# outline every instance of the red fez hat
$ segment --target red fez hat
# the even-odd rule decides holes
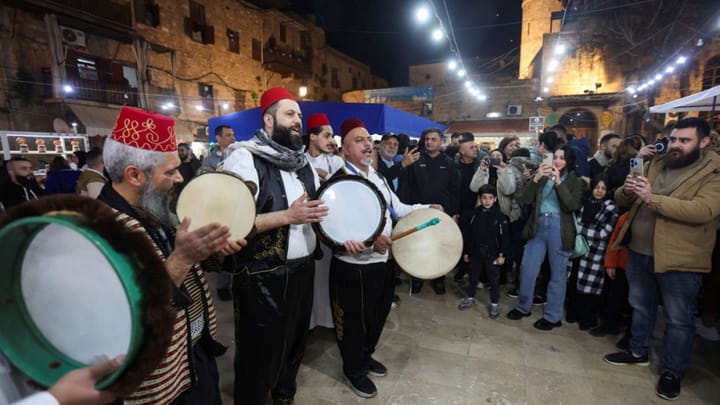
[[[137,148],[152,151],[168,152],[177,151],[177,142],[174,129],[175,123],[173,118],[164,115],[148,112],[142,109],[127,107],[123,107],[120,111],[110,136],[115,141]]]
[[[287,99],[294,100],[293,96],[287,89],[280,87],[276,87],[266,90],[262,95],[260,99],[261,112],[264,113],[271,106],[277,102],[283,99]]]
[[[341,137],[343,138],[352,130],[356,128],[366,128],[364,122],[356,118],[351,118],[344,121],[341,126]]]
[[[329,126],[330,124],[328,117],[322,113],[317,113],[319,114],[314,114],[308,117],[307,122],[307,126],[306,126],[308,130],[319,127],[327,125]]]

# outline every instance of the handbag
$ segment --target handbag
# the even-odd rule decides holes
[[[571,255],[572,258],[578,258],[586,256],[589,252],[590,248],[584,236],[581,234],[575,213],[573,213],[573,219],[575,226],[576,230],[576,234],[573,251]]]

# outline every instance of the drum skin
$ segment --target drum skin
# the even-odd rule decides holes
[[[335,176],[321,186],[316,193],[315,199],[321,199],[328,208],[328,215],[319,223],[312,223],[313,227],[320,240],[337,251],[344,249],[344,242],[351,240],[365,243],[366,246],[370,246],[383,230],[386,222],[386,204],[382,195],[375,185],[361,176],[351,175]]]
[[[431,220],[436,217],[440,219],[439,223],[408,235],[394,241],[391,247],[393,257],[401,268],[411,276],[421,279],[433,279],[445,275],[453,269],[462,255],[463,242],[462,235],[458,226],[453,219],[442,211],[432,208],[426,208],[413,211],[408,215],[400,219],[393,231],[393,235],[398,234]]]
[[[66,226],[89,238],[116,268],[128,294],[128,300],[140,316],[133,316],[133,329],[138,332],[120,369],[100,380],[96,387],[112,391],[122,398],[134,392],[147,375],[155,369],[164,356],[172,336],[175,313],[170,305],[173,295],[172,282],[165,270],[163,262],[144,233],[130,230],[116,220],[114,212],[102,202],[85,197],[66,195],[56,195],[17,205],[0,217],[0,261],[6,266],[0,274],[0,345],[9,361],[29,377],[43,386],[50,386],[67,372],[88,365],[71,359],[49,344],[49,340],[41,335],[22,299],[19,286],[25,256],[43,253],[26,251],[36,234],[46,226]],[[97,307],[96,303],[87,302],[88,308]],[[70,252],[79,255],[83,252]]]
[[[211,223],[216,222],[229,227],[232,240],[238,240],[246,237],[252,230],[254,225],[256,210],[253,192],[243,179],[233,173],[222,171],[214,171],[201,174],[192,179],[183,189],[178,198],[176,211],[179,218],[188,217],[192,219],[189,232]]]

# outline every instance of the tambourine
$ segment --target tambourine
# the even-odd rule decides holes
[[[44,386],[50,386],[71,370],[102,362],[124,353],[125,359],[118,369],[98,381],[97,388],[110,390],[123,397],[132,393],[161,361],[170,343],[175,316],[171,308],[173,290],[172,283],[161,259],[144,233],[127,229],[117,221],[115,213],[104,203],[85,197],[66,195],[57,195],[28,202],[10,209],[0,220],[0,262],[4,264],[0,277],[0,348],[10,362],[31,379]]]
[[[343,249],[345,241],[360,241],[369,246],[383,230],[386,220],[385,213],[387,208],[385,200],[380,192],[374,184],[360,176],[349,175],[333,177],[322,185],[317,192],[315,198],[323,200],[328,209],[328,214],[320,223],[313,223],[313,227],[321,241],[335,249]]]
[[[439,210],[432,208],[426,208],[413,211],[408,215],[400,219],[393,230],[391,238],[395,239],[391,247],[393,256],[400,267],[411,276],[422,279],[433,279],[449,273],[455,266],[462,255],[463,241],[462,235],[458,226],[450,216]],[[412,233],[407,232],[419,226],[423,226],[423,229]],[[405,233],[409,234],[400,238],[394,238]]]
[[[186,216],[191,219],[190,231],[211,223],[216,222],[229,227],[232,241],[244,238],[252,231],[255,222],[256,208],[254,196],[255,186],[252,182],[247,182],[237,175],[227,171],[215,171],[201,174],[193,178],[181,191],[177,201],[176,212],[180,219]]]

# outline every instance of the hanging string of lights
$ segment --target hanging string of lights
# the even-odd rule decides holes
[[[464,80],[464,85],[466,89],[476,100],[481,101],[487,100],[487,96],[470,76],[464,64],[460,49],[458,45],[453,31],[446,3],[444,8],[447,22],[447,28],[444,23],[433,2],[433,1],[418,6],[415,12],[415,18],[422,25],[436,24],[430,31],[430,36],[433,42],[438,43],[444,40],[450,41],[450,57],[447,63],[447,69],[456,74],[458,80]]]

